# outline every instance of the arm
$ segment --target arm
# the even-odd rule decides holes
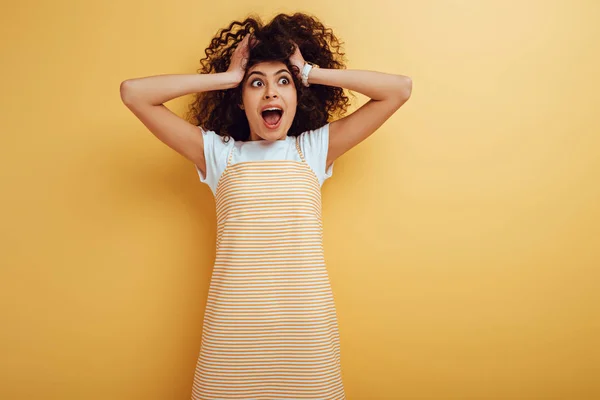
[[[363,70],[352,70],[313,68],[309,74],[308,80],[309,84],[320,84],[345,88],[368,96],[370,100],[356,111],[345,117],[331,123],[329,129],[329,143],[326,169],[340,156],[372,134],[404,104],[410,97],[412,89],[412,79],[406,76]]]
[[[140,103],[151,105],[160,105],[168,101],[181,96],[189,94],[215,90],[222,90],[236,87],[240,81],[231,73],[223,72],[225,73],[203,74],[170,74],[131,79],[122,82],[120,89],[122,98],[125,104]]]
[[[209,74],[180,74],[160,75],[127,80],[122,82],[120,86],[120,93],[122,101],[133,114],[161,141],[197,165],[202,172],[206,174],[203,137],[200,131],[197,127],[170,111],[163,103],[180,96],[204,91],[219,90],[235,87],[239,82],[239,76],[230,72]]]
[[[120,86],[121,98],[123,102],[157,138],[182,155],[196,164],[199,169],[206,175],[206,164],[204,154],[204,144],[203,137],[198,128],[173,113],[162,104],[167,101],[188,94],[217,90],[223,90],[237,87],[241,82],[245,72],[243,65],[248,56],[248,45],[251,35],[247,35],[233,52],[228,70],[224,72],[205,74],[177,74],[161,75],[127,80],[122,82]]]

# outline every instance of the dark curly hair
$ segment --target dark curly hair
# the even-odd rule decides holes
[[[243,21],[233,21],[228,28],[219,30],[217,34],[211,41],[209,47],[204,50],[206,57],[200,61],[202,67],[196,72],[205,74],[224,72],[228,69],[231,57],[236,47],[249,32],[259,41],[255,46],[250,48],[246,72],[251,66],[264,61],[279,61],[285,64],[292,73],[297,93],[297,108],[294,120],[288,132],[288,136],[297,136],[303,132],[319,128],[327,123],[332,115],[341,117],[346,113],[349,99],[344,93],[343,88],[326,85],[313,85],[305,88],[296,74],[299,74],[298,68],[288,61],[295,49],[292,41],[297,44],[305,60],[329,69],[346,69],[344,53],[340,51],[341,44],[330,28],[326,28],[318,19],[305,13],[294,13],[293,15],[279,14],[264,26],[260,18],[252,14]],[[250,136],[249,124],[245,114],[239,107],[242,102],[242,88],[240,84],[236,88],[195,93],[195,100],[190,105],[186,119],[207,130],[211,130],[228,140],[232,137],[237,141],[247,141]]]

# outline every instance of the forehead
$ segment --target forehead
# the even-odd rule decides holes
[[[272,75],[281,70],[281,69],[289,70],[284,63],[277,61],[264,61],[254,65],[248,70],[248,74],[255,71],[263,72],[267,75]]]

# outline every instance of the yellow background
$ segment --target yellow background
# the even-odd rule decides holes
[[[1,121],[2,191],[0,377],[0,399],[188,399],[200,346],[202,322],[213,259],[216,223],[213,197],[208,187],[200,183],[192,163],[159,142],[120,101],[119,86],[124,79],[170,73],[194,73],[215,31],[255,11],[267,21],[277,12],[307,11],[318,16],[344,40],[349,68],[404,74],[413,78],[413,97],[372,136],[336,161],[333,176],[323,187],[325,249],[340,322],[343,377],[348,399],[600,399],[600,122],[600,1],[404,1],[380,0],[353,3],[345,0],[288,2],[258,1],[62,1],[10,2],[2,6]],[[191,97],[166,103],[181,117]],[[352,111],[367,100],[359,94]]]

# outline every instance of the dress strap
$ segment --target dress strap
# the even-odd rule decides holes
[[[299,143],[299,137],[301,136],[297,135],[295,141],[296,143],[296,147],[300,157],[303,162],[307,162],[306,161],[305,159]]]
[[[227,162],[227,167],[229,167],[233,154],[233,153],[235,149],[235,142],[233,146],[231,146],[231,150],[230,150]]]

